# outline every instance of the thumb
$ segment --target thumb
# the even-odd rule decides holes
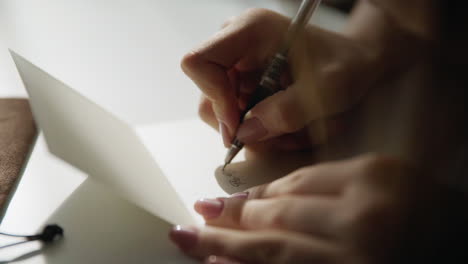
[[[305,108],[298,98],[294,89],[289,89],[278,92],[259,103],[247,113],[243,123],[240,126],[237,133],[237,138],[244,143],[248,144],[264,140],[286,134],[298,131],[304,127],[309,123],[310,119],[306,113]]]

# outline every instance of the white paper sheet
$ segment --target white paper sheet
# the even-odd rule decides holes
[[[55,155],[111,187],[123,197],[154,214],[174,224],[192,224],[196,223],[169,182],[159,168],[132,128],[106,111],[82,96],[63,83],[59,81],[13,52],[12,55],[31,100],[32,109],[36,120],[43,131],[50,151]]]
[[[59,223],[65,231],[63,240],[55,242],[51,247],[47,247],[40,257],[43,264],[56,264],[109,263],[118,264],[139,263],[180,264],[198,263],[184,256],[168,238],[168,233],[172,225],[122,199],[116,194],[92,178],[88,178],[62,205],[48,220],[48,223]]]

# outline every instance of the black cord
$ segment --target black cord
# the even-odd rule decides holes
[[[26,240],[5,245],[1,246],[0,245],[0,250],[6,248],[26,243],[33,241],[41,241],[46,244],[51,243],[63,237],[64,233],[63,229],[58,225],[55,224],[51,225],[47,225],[40,234],[34,235],[18,235],[0,232],[0,235],[12,237],[24,238]]]
[[[27,236],[24,235],[17,235],[11,234],[0,232],[0,235],[14,237],[19,237],[22,238]]]

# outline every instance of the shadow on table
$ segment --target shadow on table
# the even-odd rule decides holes
[[[25,260],[36,256],[42,253],[42,250],[33,250],[35,251],[28,252],[12,259],[8,260],[0,261],[0,264],[4,264],[13,263]]]

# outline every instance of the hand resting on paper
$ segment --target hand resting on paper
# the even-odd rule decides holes
[[[451,196],[442,190],[440,185],[432,184],[421,174],[402,161],[396,159],[369,154],[352,159],[306,167],[292,173],[272,183],[252,188],[244,193],[239,193],[227,198],[203,199],[195,203],[195,208],[207,221],[208,227],[179,227],[171,232],[171,238],[186,254],[209,263],[253,263],[260,264],[283,263],[344,263],[361,264],[384,263],[426,263],[437,250],[431,251],[431,247],[438,248],[445,243],[439,232],[432,232],[455,220],[444,211],[457,203],[445,199]],[[459,223],[466,222],[465,218],[457,218]],[[444,238],[456,239],[450,235]]]

